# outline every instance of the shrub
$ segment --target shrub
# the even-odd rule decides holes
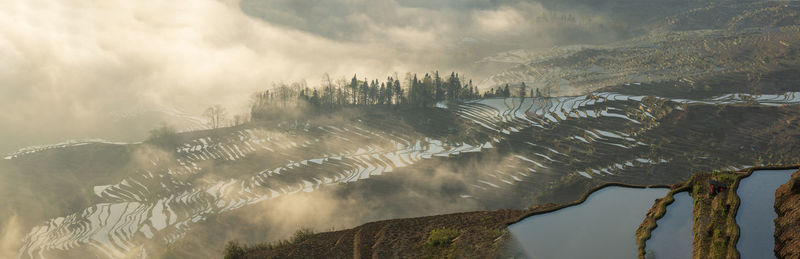
[[[294,234],[290,240],[291,243],[296,244],[304,241],[311,237],[314,233],[313,229],[307,228],[299,228]]]
[[[242,258],[245,252],[245,247],[241,246],[240,246],[238,242],[234,240],[235,241],[229,241],[226,246],[225,248],[224,257],[226,259],[233,259]]]
[[[147,140],[147,142],[153,145],[169,150],[176,147],[180,144],[180,139],[178,135],[176,130],[169,126],[164,125],[158,128],[150,130],[150,135]]]
[[[228,242],[225,248],[224,255],[224,259],[234,259],[241,258],[246,253],[257,251],[274,249],[299,243],[309,239],[310,237],[314,235],[314,231],[309,228],[302,228],[297,230],[289,240],[280,240],[276,242],[267,242],[258,244],[246,245],[241,245],[235,240]]]
[[[717,177],[720,181],[725,183],[727,184],[731,184],[736,180],[738,176],[734,174],[728,173],[720,173]]]
[[[430,235],[426,243],[432,246],[449,245],[456,236],[460,235],[458,230],[441,227],[442,228],[432,229]]]

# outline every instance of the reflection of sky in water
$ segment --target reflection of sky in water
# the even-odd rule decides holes
[[[669,189],[640,189],[617,187],[608,187],[594,193],[582,204],[566,208],[550,213],[533,216],[509,227],[513,236],[521,245],[525,253],[532,258],[636,258],[637,248],[635,241],[635,232],[654,200],[663,197]]]
[[[662,218],[657,221],[658,226],[651,232],[651,239],[647,241],[646,248],[648,256],[654,255],[657,259],[668,258],[690,258],[692,249],[691,246],[693,237],[692,232],[693,222],[692,218],[693,204],[693,200],[688,192],[682,192],[674,195],[675,201],[667,207],[667,213]]]
[[[741,199],[741,203],[735,219],[740,227],[740,236],[737,247],[742,258],[774,258],[774,233],[775,229],[773,220],[778,216],[774,211],[775,195],[775,190],[790,179],[792,173],[797,170],[768,170],[756,171],[749,177],[742,180],[737,192]]]

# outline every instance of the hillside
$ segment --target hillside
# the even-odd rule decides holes
[[[508,84],[517,85],[523,82],[528,86],[559,94],[582,94],[613,85],[687,81],[691,82],[708,77],[723,77],[740,74],[747,75],[748,82],[757,83],[762,74],[798,65],[798,31],[800,5],[794,2],[771,2],[743,3],[722,2],[691,10],[652,23],[649,28],[652,32],[647,35],[602,46],[581,45],[575,46],[560,46],[546,52],[527,54],[528,60],[484,80],[481,84],[491,86]],[[711,21],[698,19],[716,19]]]
[[[783,95],[733,95],[697,100],[599,93],[577,97],[485,99],[449,104],[447,108],[382,109],[354,110],[335,116],[320,115],[312,120],[300,121],[251,123],[234,127],[177,134],[173,148],[150,142],[129,145],[87,144],[33,152],[2,161],[15,184],[2,189],[8,193],[31,194],[29,202],[12,204],[13,212],[40,215],[22,220],[30,231],[24,240],[23,255],[41,253],[66,256],[70,253],[90,253],[98,235],[112,237],[103,242],[101,251],[113,254],[167,252],[180,255],[220,253],[223,243],[234,238],[246,243],[284,238],[300,227],[320,229],[353,227],[370,221],[480,210],[523,208],[546,203],[563,203],[577,199],[580,194],[606,181],[630,184],[671,184],[689,177],[688,172],[792,161],[798,154],[795,148],[800,118],[794,93]],[[33,196],[31,190],[63,185],[50,193]],[[289,209],[297,201],[313,202],[307,207]],[[304,215],[297,218],[283,218],[283,212]],[[58,246],[76,247],[65,251]]]

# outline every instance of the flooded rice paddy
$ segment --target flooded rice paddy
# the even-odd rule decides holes
[[[776,189],[787,182],[796,170],[792,169],[790,170],[764,170],[754,171],[752,175],[742,180],[737,191],[741,204],[736,216],[736,221],[740,228],[740,237],[737,244],[737,248],[742,258],[774,258],[774,236],[775,228],[773,220],[777,217],[774,208]]]
[[[740,168],[754,163],[770,150],[757,145],[773,134],[756,135],[734,124],[746,120],[775,121],[769,117],[792,112],[783,106],[800,103],[800,93],[766,96],[730,95],[704,100],[690,100],[597,93],[592,95],[548,98],[498,98],[469,101],[439,109],[451,112],[467,123],[450,135],[433,135],[387,121],[364,121],[357,119],[341,122],[296,121],[274,126],[254,126],[227,130],[209,134],[196,134],[168,152],[146,152],[142,144],[129,144],[119,149],[136,154],[136,163],[126,167],[97,166],[106,169],[97,184],[69,187],[83,191],[69,193],[76,202],[47,218],[30,218],[20,253],[21,258],[41,258],[73,250],[88,251],[99,257],[148,256],[144,242],[168,245],[182,239],[196,226],[210,217],[233,213],[249,206],[302,192],[313,192],[330,185],[345,185],[415,167],[427,161],[457,166],[466,162],[464,154],[490,155],[496,159],[479,169],[456,170],[451,199],[466,199],[487,209],[527,207],[540,202],[570,202],[597,181],[615,181],[635,184],[672,183],[687,179],[691,172],[724,168]],[[6,156],[3,162],[23,173],[28,173],[28,165],[50,164],[47,155],[90,147],[99,149],[119,146],[105,143],[73,143],[24,149]],[[727,111],[723,105],[745,103],[753,106],[747,109]],[[67,177],[85,177],[80,170],[60,172]],[[30,186],[19,186],[28,190],[47,189],[34,180]],[[565,184],[584,184],[566,192]],[[727,127],[704,127],[710,121]],[[654,198],[648,201],[640,211],[644,214]],[[708,135],[725,136],[719,143]],[[718,156],[720,148],[727,152],[725,156]],[[779,162],[784,158],[776,157],[770,161]],[[646,194],[656,190],[637,190]],[[421,173],[412,177],[428,177]]]
[[[690,258],[692,253],[693,202],[692,198],[688,192],[682,192],[674,195],[674,202],[666,207],[667,211],[665,215],[657,221],[658,226],[651,232],[651,237],[646,244],[646,251],[648,258],[673,258],[677,259],[682,258]]]
[[[656,198],[663,197],[669,189],[640,189],[620,187],[607,187],[592,194],[581,204],[561,209],[554,212],[533,216],[508,227],[513,237],[520,245],[528,257],[533,258],[636,258],[637,250],[634,233]]]

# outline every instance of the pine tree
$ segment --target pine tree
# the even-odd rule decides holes
[[[356,100],[358,89],[358,81],[356,76],[355,73],[353,77],[351,80],[350,87],[352,94],[352,104],[356,105]]]

